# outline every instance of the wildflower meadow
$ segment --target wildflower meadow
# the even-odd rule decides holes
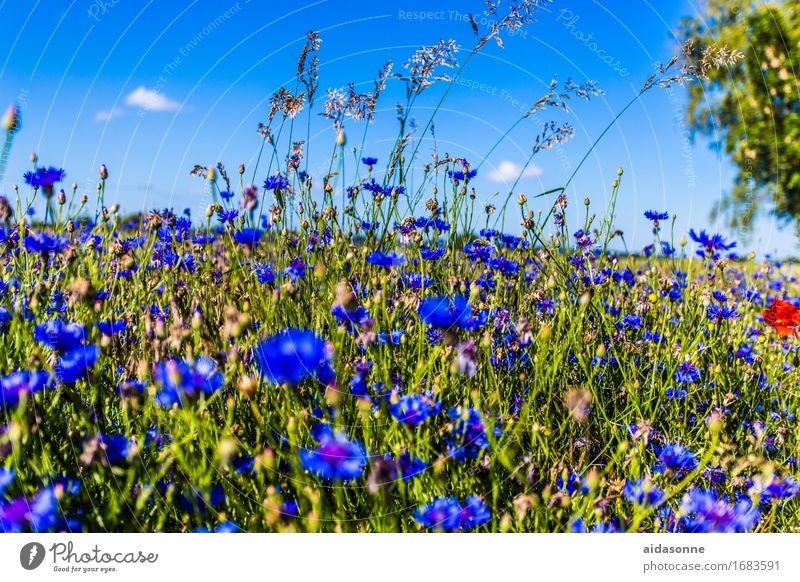
[[[495,144],[477,144],[478,156],[423,142],[421,136],[447,132],[435,126],[435,115],[475,54],[500,46],[508,32],[529,28],[546,2],[523,0],[478,7],[488,25],[472,17],[459,24],[474,31],[474,47],[443,40],[421,47],[406,62],[383,64],[370,87],[326,88],[318,59],[325,35],[309,31],[299,56],[296,79],[272,95],[257,134],[255,164],[209,160],[182,169],[209,193],[204,213],[160,206],[141,212],[107,201],[116,167],[96,167],[98,185],[87,194],[70,180],[72,171],[32,155],[26,174],[6,177],[0,216],[0,531],[21,532],[795,532],[800,526],[798,471],[798,271],[795,263],[749,253],[745,245],[698,222],[684,233],[674,227],[679,208],[655,204],[637,218],[653,237],[645,247],[630,248],[615,213],[626,200],[626,169],[613,167],[607,205],[567,197],[572,178],[542,193],[518,188],[487,198],[473,186]],[[675,58],[655,67],[631,103],[658,91],[677,91],[741,57],[722,46],[694,61],[679,49]],[[580,109],[606,91],[599,83],[556,78],[519,118]],[[379,150],[365,148],[367,133],[388,84],[403,86],[405,99],[397,108],[397,137]],[[571,140],[572,126],[556,120],[542,124],[525,167]],[[6,154],[26,121],[14,105],[3,116]],[[306,117],[328,122],[327,147],[308,148]],[[417,98],[435,89],[439,105],[413,114]],[[572,172],[577,175],[594,149],[604,147],[604,130]]]

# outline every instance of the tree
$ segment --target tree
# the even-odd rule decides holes
[[[726,46],[741,53],[741,58],[720,69],[710,69],[704,82],[690,85],[687,120],[694,133],[704,134],[712,139],[712,143],[729,154],[737,169],[734,186],[713,214],[725,216],[731,226],[747,231],[753,228],[754,218],[760,213],[771,212],[783,223],[794,222],[800,233],[800,96],[797,76],[800,63],[800,0],[709,0],[703,15],[683,20],[681,33],[689,45],[689,57],[698,60],[713,47]]]

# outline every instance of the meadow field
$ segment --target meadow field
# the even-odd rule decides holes
[[[115,168],[99,167],[97,191],[85,196],[64,171],[32,157],[32,168],[0,200],[0,529],[7,532],[406,532],[433,531],[530,532],[795,532],[800,524],[798,473],[798,359],[794,326],[800,325],[796,264],[758,256],[699,224],[687,232],[675,232],[673,208],[654,207],[639,218],[653,236],[645,248],[629,249],[614,210],[625,197],[625,171],[616,171],[607,208],[585,199],[584,220],[568,225],[566,184],[543,194],[513,191],[488,203],[471,188],[480,161],[428,151],[409,138],[408,111],[417,95],[434,83],[451,86],[461,69],[448,42],[423,48],[399,71],[409,90],[396,144],[382,152],[365,151],[359,122],[370,118],[392,68],[382,69],[372,93],[328,92],[323,112],[332,121],[330,171],[321,179],[309,175],[304,143],[285,139],[305,132],[299,114],[315,94],[317,37],[311,32],[298,64],[298,88],[276,92],[261,132],[263,154],[254,168],[202,163],[190,171],[206,184],[211,202],[204,214],[166,208],[133,214],[104,200]],[[599,94],[594,83],[554,82],[532,111],[559,109]],[[676,59],[656,69],[641,92],[680,85],[703,72]],[[571,136],[568,125],[545,124],[531,155],[543,153]],[[477,51],[525,16],[511,11],[475,46]],[[12,106],[3,121],[8,146],[20,120]],[[46,212],[32,215],[29,210],[44,200]]]

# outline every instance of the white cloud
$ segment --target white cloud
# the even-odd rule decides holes
[[[516,180],[522,171],[521,179],[532,178],[538,177],[542,174],[542,170],[537,166],[530,164],[524,171],[521,165],[509,160],[502,160],[499,165],[488,174],[490,180],[497,183],[504,183],[509,184]]]
[[[137,106],[150,111],[174,111],[180,108],[181,103],[170,99],[162,93],[148,89],[143,86],[140,86],[127,96],[125,101],[128,106]]]
[[[114,118],[122,116],[125,112],[119,108],[113,108],[111,109],[98,111],[95,115],[95,121],[102,122],[106,122]]]

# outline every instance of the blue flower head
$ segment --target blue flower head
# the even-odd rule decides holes
[[[294,386],[299,384],[309,377],[316,377],[320,382],[327,383],[335,378],[325,341],[313,332],[300,329],[290,329],[266,339],[256,348],[255,357],[257,365],[261,373],[273,384],[288,384]]]
[[[429,418],[438,414],[441,409],[441,404],[430,396],[426,395],[407,395],[398,398],[395,396],[391,405],[390,410],[391,415],[400,423],[413,427],[417,427]]]
[[[656,473],[668,472],[674,475],[675,479],[680,479],[688,473],[695,470],[700,465],[696,455],[679,444],[668,444],[663,447],[659,453],[658,459],[658,463],[655,468]]]
[[[274,175],[267,178],[264,183],[264,189],[267,190],[277,191],[280,190],[282,191],[287,189],[289,185],[289,181],[286,177],[279,175]]]
[[[318,448],[311,450],[304,450],[299,453],[301,464],[304,469],[315,474],[324,479],[340,481],[350,481],[356,479],[362,475],[366,462],[366,455],[363,445],[357,442],[348,440],[344,433],[334,433],[327,431],[322,434]]]
[[[649,220],[655,222],[666,220],[669,218],[669,213],[665,211],[666,212],[661,212],[650,210],[644,212],[644,216]]]
[[[463,507],[454,497],[439,498],[428,504],[422,506],[413,512],[415,520],[424,527],[435,530],[446,531],[468,530],[487,523],[491,517],[490,511],[483,501],[478,496],[470,496]]]
[[[427,324],[441,329],[462,328],[469,324],[471,317],[471,308],[466,297],[462,296],[457,296],[452,299],[445,296],[427,298],[421,302],[419,306],[419,315],[421,320]]]
[[[193,364],[178,360],[172,360],[158,363],[154,369],[153,376],[160,389],[156,397],[157,402],[163,407],[168,408],[174,405],[182,406],[188,400],[195,400],[202,394],[209,396],[223,387],[224,379],[215,362],[209,358],[201,357],[195,360]]]

